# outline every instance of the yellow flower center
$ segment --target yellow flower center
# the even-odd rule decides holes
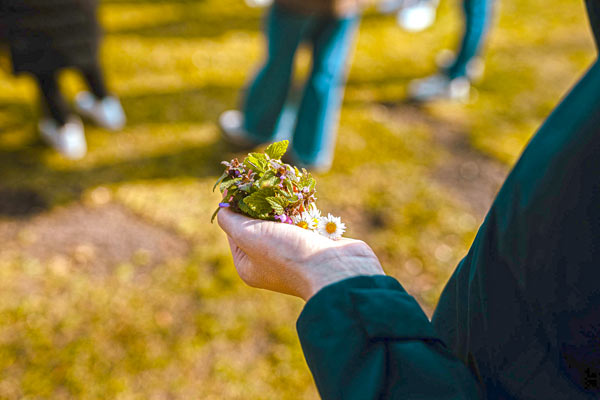
[[[308,229],[308,225],[306,221],[301,221],[296,224],[296,225],[304,229]]]
[[[337,228],[336,224],[333,222],[328,222],[325,227],[325,230],[330,234],[332,234],[336,232]]]

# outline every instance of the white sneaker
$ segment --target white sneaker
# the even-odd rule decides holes
[[[399,9],[397,16],[397,23],[405,30],[412,32],[418,32],[429,28],[435,21],[438,3],[438,0],[406,0],[404,5]]]
[[[65,124],[61,126],[52,118],[44,118],[39,121],[39,130],[42,137],[48,144],[60,153],[67,158],[75,160],[83,158],[87,151],[87,146],[85,138],[83,125],[80,119],[76,116],[72,115]]]
[[[469,61],[467,65],[467,77],[473,82],[480,82],[483,77],[485,69],[485,64],[483,60],[480,56],[476,56]]]
[[[103,128],[114,131],[122,129],[125,125],[126,119],[123,109],[119,100],[113,96],[107,96],[101,99],[97,99],[94,95],[88,92],[80,92],[75,99],[75,108],[80,115],[90,120],[97,125]]]
[[[259,144],[251,139],[247,131],[243,128],[244,120],[243,113],[237,110],[229,110],[224,112],[219,116],[219,120],[218,122],[224,138],[232,144],[241,149],[251,149],[255,147]]]
[[[478,82],[482,80],[485,69],[485,64],[481,56],[475,56],[466,64],[466,77],[472,82]],[[440,70],[449,70],[456,61],[456,54],[452,51],[448,49],[442,49],[436,56],[435,60],[437,65]]]
[[[462,77],[451,79],[442,74],[436,74],[429,77],[414,80],[409,84],[408,91],[409,97],[415,101],[424,102],[436,99],[444,99],[455,100],[464,102],[468,101],[470,92],[470,82],[468,78]]]
[[[248,6],[254,8],[262,7],[266,7],[270,6],[273,2],[273,0],[247,0],[245,1]]]

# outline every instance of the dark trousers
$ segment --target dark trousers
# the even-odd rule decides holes
[[[41,73],[35,76],[44,100],[45,110],[49,116],[53,118],[60,126],[66,123],[70,110],[60,90],[57,77],[59,71],[53,71],[46,73]],[[104,81],[103,75],[98,64],[94,64],[80,69],[83,76],[91,91],[96,98],[103,98],[108,95]]]

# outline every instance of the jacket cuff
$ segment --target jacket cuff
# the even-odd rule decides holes
[[[310,336],[310,331],[326,329],[331,333],[337,329],[332,326],[325,328],[321,324],[333,323],[340,318],[354,320],[353,326],[360,326],[369,340],[427,340],[440,341],[430,322],[414,298],[408,294],[397,280],[391,277],[383,275],[351,277],[325,287],[312,297],[305,306],[297,322],[297,328],[299,336]]]

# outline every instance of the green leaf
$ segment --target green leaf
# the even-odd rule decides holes
[[[249,156],[244,159],[243,163],[247,169],[252,169],[255,171],[261,170],[260,169],[260,164],[256,158],[251,156]]]
[[[262,178],[259,179],[258,187],[261,188],[266,188],[273,187],[279,184],[280,180],[272,171],[267,171]]]
[[[285,213],[284,207],[288,204],[287,203],[284,199],[277,197],[267,197],[266,200],[271,206],[271,207],[275,213],[276,214],[281,215]]]
[[[272,159],[281,159],[281,158],[285,153],[287,149],[289,143],[288,139],[283,141],[273,143],[266,148],[265,153]]]
[[[268,168],[268,162],[265,154],[259,153],[249,153],[245,160],[243,162],[247,169],[251,169],[255,172],[260,174],[265,172]]]
[[[267,161],[267,159],[264,153],[252,152],[253,153],[249,153],[248,155],[255,158],[259,160],[266,161]]]
[[[310,178],[308,180],[308,187],[311,192],[315,187],[316,185],[316,183],[315,179],[310,176]]]
[[[260,178],[263,179],[268,179],[274,177],[276,177],[276,172],[270,169],[271,170],[266,171],[262,177]],[[277,179],[279,179],[278,177]]]
[[[221,182],[220,188],[220,192],[222,193],[226,190],[224,189],[229,189],[231,186],[235,184],[235,182],[238,182],[242,179],[238,178],[236,178],[234,179],[228,180]]]
[[[249,192],[251,189],[253,184],[252,182],[248,182],[243,184],[241,184],[238,188],[240,191],[245,192]]]
[[[251,209],[246,204],[243,200],[239,201],[238,202],[237,204],[241,212],[246,215],[253,218],[257,218],[258,217],[256,213]]]
[[[218,179],[214,186],[213,187],[212,191],[214,192],[215,188],[228,176],[228,173],[225,171]]]
[[[259,215],[259,218],[263,218],[267,217],[272,210],[272,206],[266,199],[267,197],[271,197],[274,195],[274,191],[269,188],[255,192],[248,196],[243,199],[243,202],[254,212]]]
[[[293,187],[292,183],[288,180],[285,180],[284,183],[289,193],[293,193]]]

